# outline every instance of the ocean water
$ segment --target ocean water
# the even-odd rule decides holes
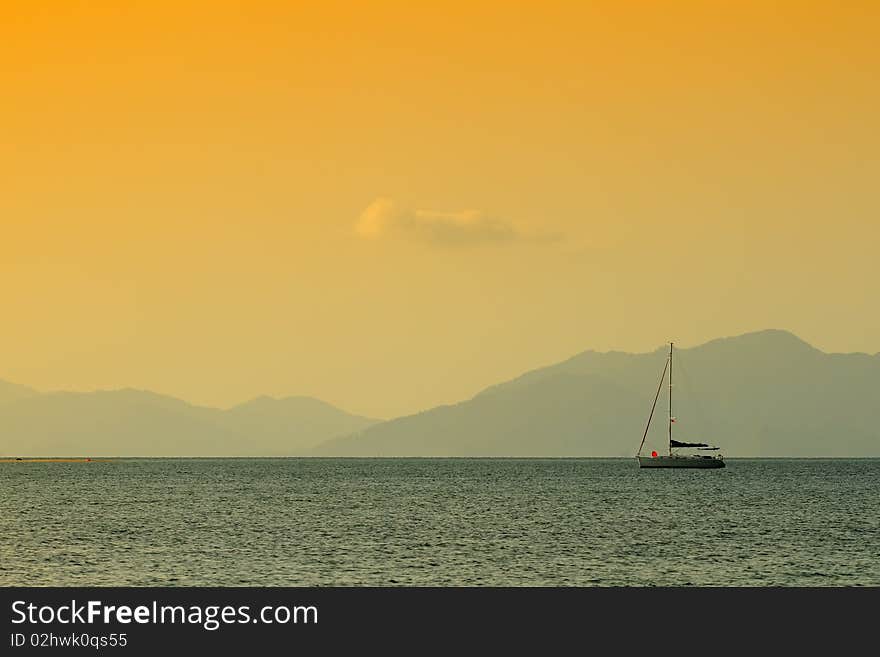
[[[632,459],[126,459],[103,463],[0,463],[0,585],[51,586],[236,586],[363,585],[460,586],[880,586],[880,460],[728,460],[724,470],[640,470]]]

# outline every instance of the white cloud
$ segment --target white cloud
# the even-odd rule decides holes
[[[364,237],[377,237],[386,231],[389,227],[399,216],[400,212],[393,200],[389,198],[382,197],[375,200],[362,212],[356,225],[355,229],[358,234]]]
[[[500,244],[518,241],[547,241],[549,237],[556,240],[559,236],[530,236],[523,233],[507,221],[489,216],[478,210],[470,209],[452,212],[443,212],[405,208],[387,196],[375,200],[362,212],[355,226],[356,233],[365,238],[377,238],[383,236],[397,236],[434,245],[449,246],[459,246],[483,244]]]

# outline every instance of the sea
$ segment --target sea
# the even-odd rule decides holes
[[[0,463],[0,586],[376,586],[699,587],[880,586],[880,459],[729,459],[722,470],[640,470],[635,459],[270,458],[262,459],[122,459],[85,463]]]

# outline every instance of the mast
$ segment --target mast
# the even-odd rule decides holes
[[[670,343],[669,364],[669,419],[668,424],[669,446],[669,455],[672,455],[671,449],[672,435],[673,412],[672,401],[672,389],[673,349],[673,342]]]

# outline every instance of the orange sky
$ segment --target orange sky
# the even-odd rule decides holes
[[[786,328],[825,350],[880,352],[880,267],[877,262],[880,156],[880,7],[877,3],[659,2],[536,3],[72,2],[4,2],[0,11],[0,299],[0,378],[43,388],[140,387],[222,406],[261,394],[313,394],[356,412],[386,417],[464,398],[489,384],[590,348],[646,351],[672,338],[685,347],[718,336],[769,327]]]

